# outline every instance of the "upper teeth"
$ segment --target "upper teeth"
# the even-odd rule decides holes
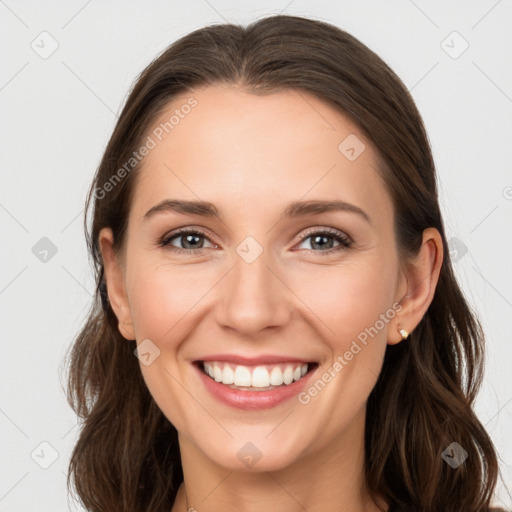
[[[219,362],[204,362],[203,365],[205,372],[216,381],[228,385],[232,384],[243,387],[255,387],[262,388],[270,386],[278,386],[284,384],[288,385],[298,380],[307,373],[308,367],[308,363],[288,363],[281,365],[260,366],[250,367],[241,365],[237,365],[233,368],[229,363]]]

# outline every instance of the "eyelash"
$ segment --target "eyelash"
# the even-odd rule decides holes
[[[335,239],[341,245],[324,251],[318,251],[311,249],[301,249],[310,252],[324,255],[327,254],[331,254],[338,251],[351,248],[353,243],[348,236],[337,230],[330,228],[323,229],[313,229],[306,232],[300,236],[301,243],[305,240],[313,235],[326,235]],[[213,245],[217,245],[209,239],[209,237],[203,231],[182,228],[165,236],[160,242],[160,246],[167,248],[178,254],[184,253],[188,254],[197,253],[207,248],[190,249],[174,247],[175,246],[170,245],[170,242],[181,235],[188,234],[192,234],[201,236],[209,240]]]

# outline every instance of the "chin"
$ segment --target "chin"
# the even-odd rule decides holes
[[[303,452],[300,448],[301,443],[292,436],[286,436],[287,440],[282,440],[283,436],[277,436],[271,440],[272,435],[266,438],[270,429],[265,429],[265,434],[237,436],[227,442],[225,438],[217,443],[213,443],[205,446],[203,442],[198,445],[199,449],[215,464],[231,471],[256,473],[281,470],[295,463]]]

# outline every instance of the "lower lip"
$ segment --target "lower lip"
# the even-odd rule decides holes
[[[272,408],[298,395],[305,386],[316,369],[310,370],[303,378],[288,385],[284,385],[267,391],[245,391],[234,389],[216,381],[207,375],[197,366],[196,367],[202,380],[206,387],[211,393],[216,398],[224,404],[241,409],[250,410],[259,410]]]

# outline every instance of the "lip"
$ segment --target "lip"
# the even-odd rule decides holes
[[[246,410],[261,410],[273,408],[286,401],[298,395],[301,391],[307,385],[318,368],[318,364],[312,368],[299,380],[287,385],[283,385],[274,389],[266,391],[244,391],[231,388],[226,385],[219,383],[204,373],[201,361],[193,365],[199,374],[200,378],[207,389],[216,399],[226,405],[236,408]],[[288,358],[277,361],[274,359],[269,363],[263,363],[261,358],[251,359],[251,363],[257,361],[261,364],[270,364],[278,362],[308,362],[304,360],[297,360]],[[229,362],[241,361],[240,357],[233,357],[228,361],[224,355],[222,358],[214,359]]]
[[[206,356],[195,362],[211,362],[218,361],[231,363],[239,365],[247,366],[268,365],[292,362],[290,363],[311,363],[312,360],[303,359],[286,356],[274,355],[268,354],[255,357],[248,357],[229,354],[215,354],[213,355]]]

